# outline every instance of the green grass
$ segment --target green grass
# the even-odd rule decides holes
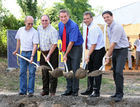
[[[0,62],[3,62],[7,63],[7,58],[0,57]]]

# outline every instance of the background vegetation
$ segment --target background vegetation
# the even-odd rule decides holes
[[[2,56],[6,57],[7,55],[7,30],[10,29],[14,30],[18,30],[19,27],[24,26],[24,20],[25,16],[30,15],[34,17],[35,18],[35,22],[34,27],[37,28],[37,27],[40,23],[40,18],[43,14],[47,14],[49,15],[51,20],[51,24],[57,29],[58,29],[59,17],[59,10],[62,9],[67,9],[70,13],[72,21],[73,20],[78,24],[82,32],[82,27],[83,13],[86,11],[91,11],[95,16],[94,12],[97,12],[97,10],[101,11],[101,8],[97,9],[92,9],[91,5],[89,3],[88,5],[88,0],[61,0],[61,2],[57,3],[56,1],[52,7],[46,8],[44,8],[44,5],[46,3],[45,0],[43,5],[38,5],[39,0],[17,0],[17,6],[18,4],[21,8],[21,11],[22,15],[20,19],[17,19],[14,15],[10,13],[11,12],[4,7],[3,8],[2,1],[4,0],[0,0],[0,56]]]

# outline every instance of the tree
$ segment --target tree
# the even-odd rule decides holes
[[[91,5],[88,4],[88,0],[64,0],[64,3],[70,12],[71,16],[71,17],[76,23],[80,24],[82,22],[83,18],[83,13],[86,11],[92,11]],[[94,16],[94,13],[93,14]]]
[[[33,16],[34,18],[35,20],[38,12],[37,9],[37,0],[17,0],[17,2],[26,16],[29,15]]]

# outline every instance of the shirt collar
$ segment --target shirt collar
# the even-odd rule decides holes
[[[69,25],[69,24],[71,20],[70,18],[65,25],[65,26]]]
[[[108,26],[111,30],[112,28],[115,24],[115,20],[114,22],[113,20],[110,26],[108,24]]]
[[[50,24],[44,29],[43,28],[43,26],[41,25],[43,30],[45,30],[47,30],[51,25]]]
[[[89,26],[86,26],[89,28],[95,23],[92,21]]]

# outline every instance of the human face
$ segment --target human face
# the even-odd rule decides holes
[[[50,23],[49,18],[46,16],[42,16],[41,21],[43,28],[46,28]]]
[[[88,27],[90,25],[93,20],[94,19],[89,16],[91,15],[84,15],[84,22]]]
[[[113,16],[112,16],[107,13],[103,15],[104,20],[108,25],[112,25],[111,24],[113,20]]]
[[[29,18],[26,19],[25,24],[26,30],[30,30],[32,28],[33,24],[33,19],[29,17]]]
[[[66,24],[67,23],[69,19],[69,15],[66,13],[60,13],[60,16],[59,17],[63,24]]]

